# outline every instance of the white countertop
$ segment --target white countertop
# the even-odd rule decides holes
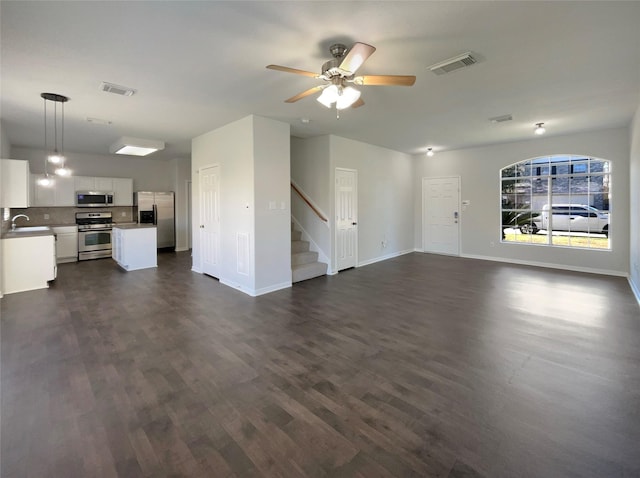
[[[112,228],[117,229],[137,229],[152,228],[156,228],[156,225],[152,224],[128,223],[130,224],[113,224]]]

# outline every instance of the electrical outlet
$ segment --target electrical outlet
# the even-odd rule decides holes
[[[126,212],[122,211],[121,214],[122,217],[125,217],[126,216]]]
[[[50,215],[48,214],[44,214],[44,220],[48,220],[50,219]]]

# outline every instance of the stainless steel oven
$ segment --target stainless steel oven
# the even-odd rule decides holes
[[[76,222],[78,226],[78,260],[84,260],[111,257],[112,249],[112,216],[111,212],[98,212],[94,213],[76,213]]]

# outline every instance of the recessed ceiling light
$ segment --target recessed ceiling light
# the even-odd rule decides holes
[[[150,140],[146,139],[127,137],[123,137],[110,146],[110,153],[118,154],[140,156],[144,156],[165,148],[165,143],[161,141]]]

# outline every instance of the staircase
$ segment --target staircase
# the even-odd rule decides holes
[[[318,253],[309,250],[309,242],[301,240],[301,231],[296,230],[292,222],[291,229],[291,256],[292,278],[292,283],[294,283],[321,276],[326,275],[327,269],[327,264],[318,262]]]

